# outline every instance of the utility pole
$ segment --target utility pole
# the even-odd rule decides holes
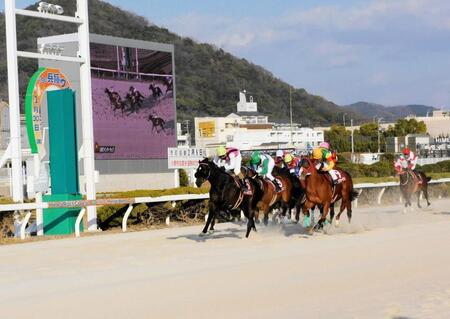
[[[290,86],[289,88],[289,92],[290,110],[290,137],[291,147],[293,147],[293,124],[292,107],[292,91]]]
[[[378,135],[377,133],[378,141],[378,153],[380,153],[380,122],[381,122],[383,118],[377,118],[377,131]]]
[[[351,119],[351,148],[352,158],[353,160],[354,150],[354,134],[353,123],[353,119]]]
[[[345,122],[345,118],[347,114],[348,113],[344,113],[343,116],[343,125],[345,129],[346,123]]]

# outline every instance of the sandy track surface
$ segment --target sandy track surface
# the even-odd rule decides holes
[[[449,318],[450,310],[450,199],[433,202],[433,208],[402,214],[400,206],[355,209],[352,225],[347,224],[345,215],[340,229],[330,228],[327,234],[305,235],[301,226],[292,224],[264,227],[258,224],[258,233],[252,233],[250,239],[244,239],[244,226],[220,223],[215,234],[205,239],[198,237],[200,226],[131,233],[37,242],[0,247],[0,318],[10,319],[29,318],[329,318]]]

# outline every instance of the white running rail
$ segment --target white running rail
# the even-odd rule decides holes
[[[173,202],[185,200],[202,200],[210,198],[208,193],[203,194],[187,194],[152,197],[120,198],[109,198],[93,200],[81,200],[54,202],[32,203],[4,204],[0,205],[0,215],[2,212],[15,211],[27,211],[26,217],[24,221],[28,222],[30,216],[29,212],[36,209],[59,208],[75,208],[80,207],[81,209],[76,222],[76,227],[75,231],[76,237],[80,237],[80,226],[82,218],[85,213],[85,207],[91,206],[114,205],[128,205],[127,209],[122,221],[122,229],[125,233],[127,229],[127,220],[132,211],[133,207],[137,204],[146,203]],[[379,205],[386,188],[398,186],[399,182],[385,182],[383,183],[365,183],[355,184],[354,187],[360,195],[364,189],[380,189],[377,198],[377,202]],[[443,179],[432,180],[428,183],[432,184],[450,183],[450,178],[441,178]],[[357,199],[354,205],[357,206]]]

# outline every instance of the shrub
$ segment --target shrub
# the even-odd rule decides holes
[[[189,179],[188,175],[184,169],[179,169],[178,171],[179,175],[179,179],[180,187],[185,187],[189,186]]]

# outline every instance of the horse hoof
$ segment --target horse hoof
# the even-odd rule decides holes
[[[340,223],[340,220],[336,219],[335,222],[335,227],[339,227]]]
[[[208,234],[214,234],[215,230],[213,229],[211,230],[210,231],[209,229]]]
[[[209,235],[206,233],[201,232],[199,235],[199,237],[203,237]]]

